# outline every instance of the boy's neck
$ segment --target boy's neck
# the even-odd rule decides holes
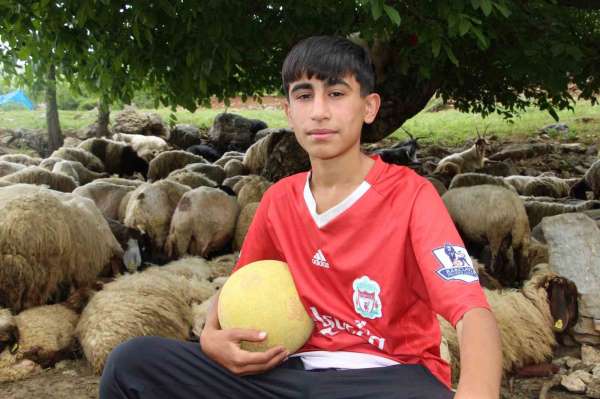
[[[328,159],[311,158],[311,170],[310,189],[318,189],[351,186],[358,186],[364,179],[373,165],[375,161],[360,151],[360,148],[353,151],[349,151],[334,158]]]

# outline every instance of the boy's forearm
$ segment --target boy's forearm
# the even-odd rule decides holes
[[[492,313],[486,309],[476,308],[467,312],[456,326],[460,349],[460,376],[456,399],[467,399],[474,398],[497,399],[499,395],[502,369],[502,356],[499,332],[495,319]]]

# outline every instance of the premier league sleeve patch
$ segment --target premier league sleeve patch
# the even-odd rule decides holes
[[[466,250],[461,247],[446,243],[444,246],[433,250],[433,253],[441,265],[441,268],[435,272],[443,279],[449,281],[454,280],[458,280],[470,283],[478,281],[478,276],[473,266],[473,264]]]

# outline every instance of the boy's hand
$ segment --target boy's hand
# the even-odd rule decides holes
[[[266,333],[254,330],[238,329],[217,329],[206,326],[202,333],[200,338],[202,350],[206,355],[219,364],[233,373],[240,376],[254,374],[259,374],[269,370],[284,361],[289,355],[286,349],[280,346],[268,350],[264,352],[252,352],[244,350],[240,348],[240,341],[260,342],[266,338]]]

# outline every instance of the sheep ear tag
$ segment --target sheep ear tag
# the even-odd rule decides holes
[[[436,271],[437,275],[441,278],[447,281],[456,280],[462,281],[468,283],[472,283],[478,280],[478,276],[473,266],[473,264],[465,248],[446,243],[443,247],[440,247],[432,251],[440,264],[441,268]]]

